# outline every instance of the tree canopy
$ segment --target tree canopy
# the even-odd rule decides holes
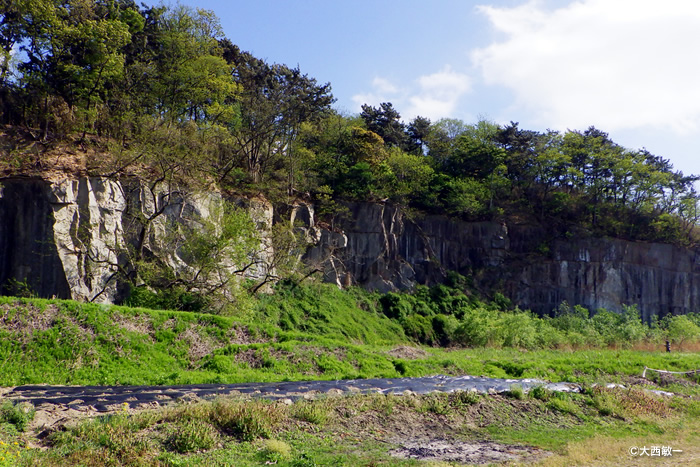
[[[278,203],[300,196],[317,201],[325,217],[342,212],[342,200],[387,200],[411,208],[474,220],[495,219],[516,215],[553,226],[553,232],[565,233],[576,229],[625,238],[693,243],[698,214],[697,176],[675,171],[669,160],[644,150],[631,150],[618,145],[601,129],[539,132],[520,128],[517,122],[501,125],[484,120],[472,123],[446,118],[434,122],[419,116],[406,123],[391,102],[364,106],[358,115],[344,115],[331,108],[334,100],[329,83],[321,84],[296,67],[268,63],[244,51],[226,38],[214,12],[182,6],[139,6],[132,0],[2,0],[0,11],[0,122],[26,129],[35,139],[47,142],[71,135],[94,135],[108,142],[104,161],[90,161],[99,175],[115,175],[137,166],[158,183],[189,182],[217,183],[224,191],[262,193]]]

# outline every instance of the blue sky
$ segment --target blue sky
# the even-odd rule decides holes
[[[609,133],[613,140],[632,150],[645,147],[653,153],[669,159],[679,171],[700,174],[700,62],[694,54],[700,49],[700,3],[696,0],[421,0],[255,0],[231,2],[208,0],[180,0],[183,4],[214,11],[221,21],[226,36],[242,48],[271,63],[282,63],[299,68],[322,83],[330,82],[340,110],[357,114],[362,103],[391,102],[407,121],[418,114],[436,120],[443,117],[458,118],[470,124],[483,117],[501,124],[517,120],[522,128],[540,131],[575,129],[583,130],[592,125]]]

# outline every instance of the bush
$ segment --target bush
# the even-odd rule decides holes
[[[181,288],[175,288],[160,290],[154,290],[144,287],[136,287],[131,290],[129,297],[125,300],[124,305],[131,307],[139,307],[160,310],[174,310],[200,312],[206,310],[209,305],[209,301],[205,296],[187,291]]]
[[[436,338],[431,320],[424,316],[417,314],[412,314],[401,321],[404,331],[407,336],[416,340],[421,343],[431,345],[436,342]]]
[[[459,321],[453,316],[449,316],[441,314],[432,317],[432,328],[437,341],[442,346],[449,346],[454,340],[456,330],[459,325]]]
[[[468,311],[464,316],[462,322],[456,329],[454,334],[456,342],[462,345],[476,347],[485,346],[493,341],[494,327],[497,312],[478,307]]]
[[[537,347],[537,328],[534,322],[535,318],[528,313],[524,312],[518,312],[505,314],[500,321],[500,325],[502,340],[501,346],[528,349],[533,349]]]
[[[292,449],[290,445],[282,441],[270,439],[264,441],[260,454],[263,461],[267,464],[274,464],[286,461],[290,459]]]
[[[183,454],[190,452],[204,451],[212,448],[216,445],[218,438],[218,431],[209,424],[203,421],[188,420],[184,422],[177,424],[170,430],[164,442],[167,449]]]
[[[35,414],[35,410],[33,406],[27,403],[18,403],[16,404],[10,401],[5,401],[0,407],[0,423],[7,423],[14,426],[18,431],[23,432],[28,428],[29,424],[34,418]]]
[[[686,315],[668,315],[662,319],[660,325],[665,331],[666,338],[675,345],[682,346],[685,341],[700,339],[700,327],[693,322],[692,318]]]

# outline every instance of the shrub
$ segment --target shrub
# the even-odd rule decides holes
[[[448,316],[443,314],[439,314],[432,317],[432,326],[435,337],[441,346],[449,346],[454,340],[455,329],[459,326],[459,321],[453,316]]]
[[[274,464],[286,461],[290,459],[292,449],[290,445],[280,440],[269,439],[264,441],[260,453],[260,455],[265,464]]]
[[[503,346],[527,349],[534,349],[537,345],[537,329],[532,316],[527,311],[503,314],[499,328],[500,326]]]
[[[16,404],[10,401],[5,401],[0,407],[0,423],[7,423],[12,425],[20,432],[26,431],[30,422],[34,419],[35,411],[34,407],[27,403],[20,403]]]
[[[490,311],[480,307],[469,310],[465,315],[461,324],[455,329],[454,338],[457,343],[467,346],[478,347],[487,345],[491,341],[493,341],[494,326],[496,319],[495,311]]]
[[[218,438],[218,431],[208,423],[197,420],[189,420],[178,424],[172,427],[166,437],[164,444],[167,449],[173,451],[183,454],[190,452],[204,451],[212,448],[216,445]]]
[[[686,341],[700,338],[700,327],[693,322],[691,318],[685,315],[680,315],[674,316],[668,315],[661,320],[661,326],[665,331],[667,339],[676,345],[681,346]]]
[[[436,339],[433,329],[432,323],[430,319],[424,316],[417,314],[412,314],[402,320],[401,324],[402,324],[404,331],[407,336],[416,340],[419,342],[430,345],[434,343]]]

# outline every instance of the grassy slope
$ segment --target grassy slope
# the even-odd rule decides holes
[[[700,354],[597,349],[571,351],[500,349],[451,349],[431,348],[400,350],[413,345],[400,327],[365,303],[345,292],[311,289],[301,295],[263,304],[256,323],[252,320],[184,312],[160,311],[53,300],[19,299],[0,297],[0,386],[43,383],[80,385],[224,383],[259,381],[418,376],[434,374],[469,374],[496,377],[532,377],[558,381],[588,382],[641,374],[644,366],[679,371],[700,368]]]
[[[523,351],[516,349],[460,349],[418,348],[405,336],[401,327],[376,311],[370,297],[339,292],[332,288],[312,288],[262,303],[255,316],[228,317],[56,301],[0,298],[0,387],[31,383],[72,384],[164,384],[415,376],[434,374],[471,374],[498,377],[538,377],[554,381],[601,382],[628,382],[646,366],[679,371],[700,368],[700,354],[625,350]],[[377,396],[322,400],[288,407],[260,402],[243,404],[225,401],[192,405],[139,414],[124,414],[82,424],[39,441],[30,432],[22,434],[14,428],[23,416],[17,409],[6,408],[5,424],[0,409],[0,442],[52,446],[47,452],[5,449],[11,466],[25,458],[28,465],[210,465],[259,465],[268,460],[283,465],[416,465],[415,461],[390,460],[386,452],[399,443],[399,438],[437,436],[452,440],[489,440],[529,444],[558,453],[544,462],[562,465],[573,463],[623,465],[636,459],[622,459],[624,445],[664,443],[689,449],[698,445],[699,388],[679,380],[663,388],[686,394],[689,398],[664,401],[635,392],[588,390],[586,394],[560,397],[469,397],[438,395],[404,398]],[[406,427],[428,427],[422,432],[405,433]]]

